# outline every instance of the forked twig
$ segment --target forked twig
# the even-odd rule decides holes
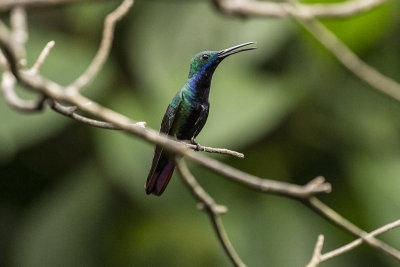
[[[319,214],[343,229],[344,229],[356,236],[359,237],[366,243],[372,247],[382,251],[400,261],[400,251],[390,246],[384,242],[372,236],[352,223],[332,209],[315,197],[311,197],[308,199],[303,201],[303,203]]]
[[[316,243],[312,258],[306,267],[314,267],[318,266],[322,262],[327,261],[327,260],[340,255],[349,251],[362,244],[365,241],[361,238],[357,239],[343,246],[329,252],[323,254],[321,253],[323,245],[324,236],[320,234]],[[371,232],[366,235],[367,238],[373,237],[393,229],[400,227],[400,220],[387,224]]]

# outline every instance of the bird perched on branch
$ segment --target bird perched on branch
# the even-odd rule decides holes
[[[205,51],[196,55],[191,61],[188,80],[181,90],[174,97],[168,107],[162,121],[161,126],[160,133],[167,134],[179,140],[189,140],[197,146],[198,151],[200,146],[194,139],[202,129],[206,122],[209,111],[209,95],[212,76],[219,63],[228,56],[241,52],[255,49],[254,47],[237,49],[255,43],[249,42],[219,51]],[[147,194],[161,195],[165,189],[174,171],[174,164],[173,159],[170,159],[168,153],[164,151],[161,146],[156,146],[150,171],[147,178],[146,189]]]

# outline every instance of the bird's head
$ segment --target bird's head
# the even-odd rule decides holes
[[[190,66],[189,75],[189,79],[197,75],[197,74],[201,74],[201,76],[206,76],[210,78],[218,65],[225,58],[233,54],[245,51],[256,49],[255,47],[237,49],[251,44],[254,44],[254,42],[249,42],[247,43],[241,44],[233,47],[218,51],[206,51],[199,53],[192,58]]]

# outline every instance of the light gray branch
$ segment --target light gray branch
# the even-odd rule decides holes
[[[120,130],[122,129],[118,127],[111,123],[88,118],[84,116],[77,114],[76,112],[78,108],[75,106],[64,106],[57,102],[49,99],[49,105],[50,105],[52,109],[61,114],[71,118],[75,120],[95,127],[114,130]]]
[[[246,0],[213,0],[214,4],[223,12],[231,15],[244,16],[257,16],[280,17],[295,17],[308,19],[311,18],[319,18],[346,17],[356,15],[356,14],[368,11],[387,1],[385,0],[353,0],[336,3],[312,4],[298,4],[295,9],[291,3],[266,1]]]
[[[314,250],[313,255],[310,261],[306,266],[307,267],[317,267],[321,261],[321,253],[323,246],[324,241],[324,237],[323,235],[319,235]]]
[[[34,65],[27,71],[34,75],[40,72],[40,69],[51,50],[55,44],[55,42],[53,41],[49,41],[46,45],[45,47],[40,54]]]
[[[365,241],[361,238],[357,239],[343,246],[329,252],[323,254],[321,253],[323,245],[324,239],[324,235],[319,235],[318,239],[316,243],[312,258],[306,267],[314,267],[318,266],[322,262],[327,261],[327,260],[345,253],[361,245]],[[366,235],[366,238],[370,238],[378,235],[393,229],[400,227],[400,220],[396,221],[388,224],[381,227]]]
[[[25,45],[28,39],[27,24],[27,15],[25,9],[21,6],[17,6],[12,9],[10,14],[11,30],[12,28],[10,39],[11,44],[14,48],[14,52],[17,59],[18,66],[22,68],[26,66],[27,62],[26,61],[26,56]]]
[[[332,258],[342,254],[351,250],[365,242],[362,238],[359,238],[348,244],[332,251],[322,254],[320,258],[321,262]],[[381,227],[370,233],[365,236],[368,238],[373,237],[381,234],[390,230],[400,227],[400,220],[396,220],[398,221],[393,222]]]
[[[100,45],[96,55],[87,69],[78,79],[68,86],[66,90],[73,92],[74,91],[78,91],[87,85],[100,71],[105,62],[108,57],[111,47],[114,35],[114,31],[116,22],[122,18],[128,11],[133,4],[133,0],[124,0],[114,11],[107,15],[104,24],[103,33]]]
[[[17,81],[10,69],[10,65],[2,52],[0,50],[0,66],[3,71],[1,81],[1,91],[4,98],[7,104],[11,107],[17,110],[25,112],[29,112],[41,110],[43,107],[44,97],[42,93],[36,100],[27,100],[20,98],[17,94],[15,90],[16,83]]]
[[[363,61],[355,54],[339,39],[328,29],[324,25],[317,21],[313,20],[298,20],[304,27],[307,30],[337,58],[342,64],[361,80],[363,81],[372,87],[400,102],[400,84],[392,79],[384,75]]]
[[[1,90],[5,100],[8,105],[17,110],[25,112],[29,112],[42,110],[43,106],[44,99],[45,99],[43,95],[40,95],[37,100],[26,100],[22,99],[16,94],[15,89],[16,80],[14,76],[11,72],[7,71],[3,71],[1,83]]]
[[[27,8],[36,7],[48,7],[66,4],[80,3],[85,2],[94,2],[107,1],[105,0],[0,0],[0,11],[5,11],[13,8],[18,6],[22,6]]]
[[[234,151],[223,148],[216,148],[203,146],[199,145],[199,151],[202,151],[210,153],[214,153],[225,154],[240,158],[244,158],[244,154],[239,152]],[[197,150],[197,146],[192,144],[187,144],[188,147],[195,150],[196,148]]]
[[[304,205],[305,204],[317,213],[324,217],[335,224],[341,228],[346,230],[356,236],[359,237],[366,243],[372,247],[382,251],[400,261],[400,251],[379,240],[373,236],[368,235],[368,233],[356,226],[332,209],[315,197],[311,197],[303,201]]]
[[[219,240],[224,249],[234,266],[244,267],[245,265],[238,255],[230,241],[228,236],[223,225],[220,214],[226,212],[227,208],[223,206],[216,204],[214,200],[198,183],[195,178],[190,172],[187,166],[183,160],[175,156],[175,163],[179,173],[183,181],[190,191],[200,204],[199,207],[206,212],[209,216],[211,220]]]
[[[3,68],[14,76],[15,80],[32,89],[52,100],[65,102],[74,107],[57,107],[58,111],[83,122],[87,123],[89,119],[75,113],[76,108],[104,121],[110,126],[117,128],[137,136],[150,143],[162,146],[173,154],[185,157],[233,181],[243,184],[259,191],[280,195],[300,200],[325,218],[357,236],[361,237],[363,241],[372,246],[382,250],[400,260],[400,252],[374,237],[367,236],[367,233],[352,224],[314,197],[315,194],[330,192],[331,188],[330,184],[325,182],[323,177],[318,177],[303,186],[265,179],[246,173],[215,160],[191,151],[188,145],[174,140],[167,136],[163,135],[152,129],[147,128],[123,115],[100,105],[80,94],[79,89],[89,83],[99,71],[108,55],[113,37],[115,22],[125,14],[133,3],[133,0],[124,0],[122,4],[112,13],[107,17],[99,50],[89,67],[72,85],[67,88],[41,76],[38,71],[27,71],[22,69],[18,62],[18,53],[10,41],[10,33],[5,25],[0,22],[0,47],[8,64],[1,64]],[[214,203],[203,194],[199,194],[199,187],[192,185],[193,193],[203,204],[205,208]],[[361,12],[373,7],[378,1],[369,0],[370,7],[360,5],[351,12]],[[218,229],[223,228],[219,217],[213,219],[214,227]],[[181,171],[186,178],[192,174],[185,173],[185,166],[177,162]],[[219,214],[217,207],[222,206],[214,206],[211,214]],[[224,231],[216,230],[221,240],[221,235],[227,235]],[[287,14],[294,15],[293,11],[288,8]],[[311,17],[308,15],[301,15],[296,13],[298,17]],[[361,4],[361,1],[354,0],[353,3]],[[311,16],[319,16],[317,12]],[[211,151],[208,147],[203,151]],[[298,6],[292,10],[299,10]],[[242,0],[242,3],[250,2]]]

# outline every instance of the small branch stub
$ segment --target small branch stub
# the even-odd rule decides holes
[[[44,49],[43,49],[35,63],[29,71],[28,69],[28,73],[32,75],[38,74],[42,65],[49,54],[51,50],[54,46],[55,45],[55,41],[52,40],[47,43]]]
[[[324,241],[324,237],[323,235],[319,235],[315,246],[312,258],[310,261],[306,266],[307,267],[317,267],[321,261],[321,253],[323,246]]]

